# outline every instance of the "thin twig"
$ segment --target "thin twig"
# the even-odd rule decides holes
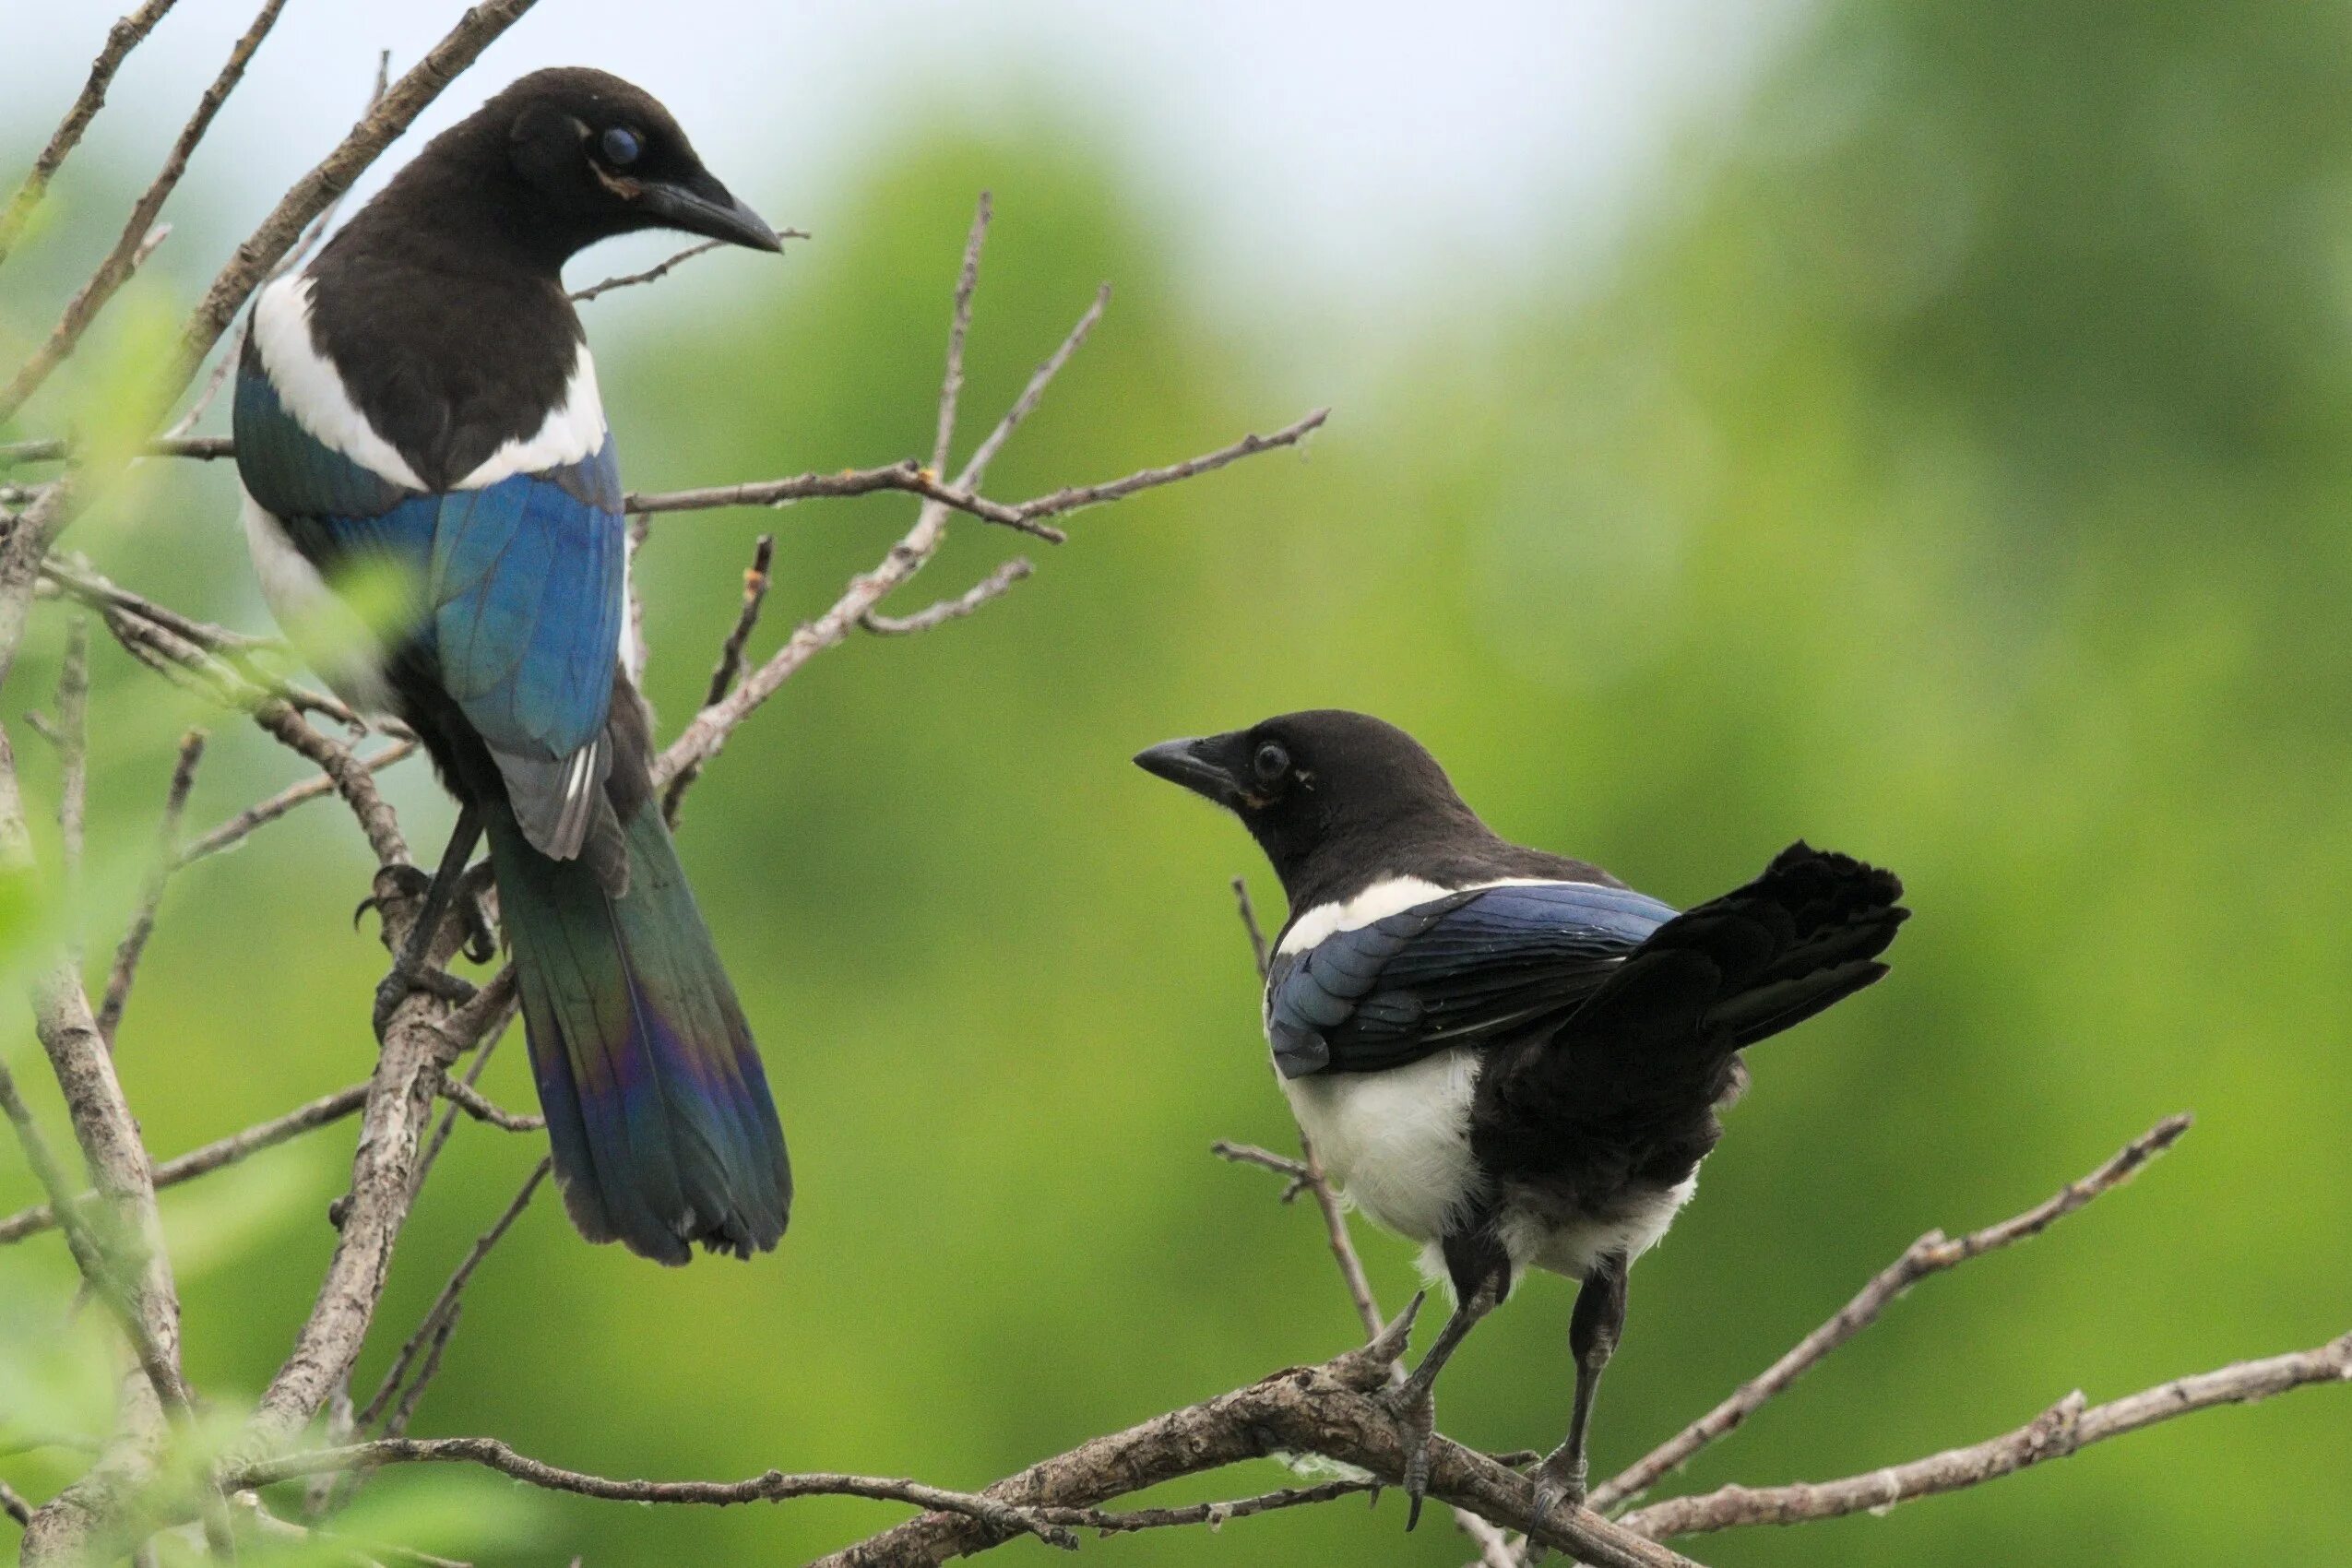
[[[2087,1175],[2023,1213],[1954,1240],[1935,1229],[1920,1237],[1840,1310],[1772,1365],[1690,1425],[1618,1475],[1592,1490],[1591,1506],[1604,1512],[1637,1496],[1713,1442],[1737,1429],[1752,1413],[1875,1321],[1885,1308],[1919,1280],[1977,1256],[2032,1237],[2130,1180],[2141,1168],[2170,1147],[2191,1127],[2193,1118],[2185,1112],[2163,1119]]]
[[[1099,322],[1111,297],[1111,284],[1101,283],[1092,302],[1057,348],[1037,368],[1013,404],[975,450],[958,480],[966,487],[978,485],[1009,438],[1039,405],[1047,389]]]
[[[1326,422],[1330,410],[1319,408],[1290,424],[1265,435],[1252,434],[1213,452],[1175,464],[1136,471],[1120,479],[1098,484],[1065,488],[1014,506],[1015,523],[1029,522],[1116,501],[1142,492],[1197,477],[1254,455],[1282,447],[1297,445]]]
[[[273,27],[287,0],[264,0],[254,20],[234,46],[182,130],[161,171],[137,200],[113,248],[72,299],[55,327],[0,393],[0,423],[5,423],[73,352],[85,330],[133,271],[144,249],[149,249],[158,214],[174,189],[213,119],[242,77],[247,64]]]
[[[1230,885],[1236,900],[1238,916],[1243,925],[1259,980],[1263,984],[1268,978],[1270,971],[1270,951],[1267,939],[1257,918],[1245,878],[1236,875]]]
[[[144,881],[132,921],[116,950],[97,1021],[101,1037],[112,1050],[146,944],[151,935],[170,875],[184,860],[177,842],[180,826],[208,738],[202,730],[191,730],[182,739],[158,830],[156,855]]]
[[[57,717],[54,739],[60,764],[60,793],[57,814],[60,828],[61,860],[69,903],[77,905],[85,847],[88,782],[89,626],[87,615],[70,617],[56,692]]]
[[[186,844],[178,851],[177,864],[184,865],[227,849],[260,827],[281,817],[305,802],[334,793],[339,786],[333,775],[321,773],[255,803]],[[358,766],[371,774],[377,773],[416,754],[421,743],[413,739],[402,739],[373,754],[356,759]]]
[[[576,303],[587,303],[616,290],[651,283],[664,277],[681,264],[728,244],[727,241],[708,240],[685,247],[655,266],[640,272],[609,277],[595,284],[571,293],[569,298]],[[795,228],[777,231],[778,239],[809,239],[808,233]]]
[[[743,575],[742,595],[738,615],[722,645],[708,683],[703,707],[712,706],[726,697],[743,671],[745,647],[758,623],[771,582],[775,539],[772,534],[761,534],[755,541],[754,560]],[[662,805],[665,820],[674,828],[683,796],[700,773],[700,764],[693,763],[681,769],[663,790]]]
[[[931,630],[950,621],[968,616],[1033,574],[1034,568],[1029,560],[1016,557],[1004,563],[966,592],[953,599],[940,600],[906,617],[888,616],[871,609],[861,617],[860,624],[866,631],[879,635],[902,636]]]
[[[148,0],[112,26],[81,90],[39,155],[27,176],[0,216],[0,259],[5,259],[19,239],[55,175],[105,101],[106,91],[125,56],[144,40],[176,0]]]
[[[1060,1547],[1075,1548],[1075,1538],[1065,1528],[1045,1523],[1021,1509],[981,1496],[938,1488],[909,1479],[834,1473],[789,1474],[774,1470],[740,1481],[660,1481],[607,1478],[563,1468],[521,1455],[501,1441],[483,1437],[387,1439],[265,1459],[244,1467],[232,1479],[238,1488],[260,1487],[327,1469],[374,1468],[399,1463],[462,1463],[484,1467],[530,1485],[581,1496],[624,1502],[719,1506],[814,1496],[850,1496],[909,1503],[924,1509],[962,1515],[994,1527],[1028,1533]]]
[[[440,1088],[441,1095],[474,1120],[510,1132],[536,1132],[544,1130],[546,1123],[542,1116],[509,1112],[490,1100],[469,1083],[460,1080],[445,1080]]]
[[[936,410],[934,444],[929,468],[935,474],[945,471],[950,455],[964,380],[964,354],[978,280],[981,246],[980,242],[992,218],[992,193],[983,190],[980,196],[977,211],[954,291],[945,372]]]
[[[2074,1391],[2023,1427],[1978,1443],[1842,1479],[1768,1488],[1727,1487],[1700,1496],[1670,1499],[1634,1512],[1619,1521],[1625,1528],[1657,1538],[1763,1524],[1795,1524],[1867,1511],[1876,1513],[1914,1499],[1978,1485],[2147,1426],[2220,1405],[2255,1402],[2312,1384],[2352,1381],[2352,1332],[2314,1348],[2247,1361],[2178,1379],[2094,1408]]]
[[[524,1211],[552,1166],[551,1158],[543,1156],[521,1183],[519,1190],[490,1228],[479,1237],[436,1297],[414,1332],[398,1351],[372,1399],[356,1415],[353,1429],[362,1431],[375,1424],[389,1407],[421,1348],[445,1336],[458,1308],[459,1300],[476,1270]],[[428,1374],[420,1372],[420,1387]]]
[[[28,1164],[50,1199],[50,1209],[61,1216],[70,1249],[87,1284],[113,1313],[139,1364],[167,1411],[184,1412],[190,1403],[172,1349],[157,1334],[125,1279],[134,1272],[125,1259],[136,1245],[125,1235],[101,1236],[92,1218],[113,1215],[114,1209],[104,1202],[77,1203],[61,1165],[18,1092],[12,1074],[0,1063],[0,1111],[14,1126]],[[112,1224],[107,1229],[121,1231],[129,1228]]]
[[[353,1113],[364,1103],[368,1086],[364,1081],[315,1099],[279,1117],[256,1124],[155,1166],[154,1184],[159,1190],[204,1175]],[[55,1227],[57,1210],[45,1203],[0,1218],[0,1244],[10,1243]],[[77,1202],[88,1202],[93,1194],[85,1194]]]
[[[187,437],[220,394],[242,358],[245,337],[250,329],[250,317],[241,317],[222,351],[216,356],[214,367],[184,414],[162,434],[161,441]],[[347,191],[338,194],[307,226],[284,257],[270,271],[273,279],[299,268],[323,242],[347,195]],[[363,114],[374,111],[387,90],[390,50],[380,50],[371,90],[362,108]]]
[[[0,1511],[20,1526],[30,1525],[32,1515],[32,1507],[24,1498],[4,1480],[0,1480]]]

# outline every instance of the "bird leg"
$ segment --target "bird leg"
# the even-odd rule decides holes
[[[1481,1225],[1475,1232],[1446,1237],[1442,1244],[1457,1301],[1454,1311],[1411,1375],[1380,1396],[1397,1425],[1405,1457],[1402,1483],[1408,1500],[1408,1531],[1417,1526],[1428,1486],[1434,1426],[1434,1384],[1448,1360],[1475,1324],[1500,1303],[1509,1289],[1509,1257],[1491,1229]]]
[[[1587,1492],[1587,1436],[1597,1384],[1620,1339],[1626,1313],[1628,1260],[1619,1253],[1603,1257],[1586,1277],[1571,1317],[1570,1342],[1577,1373],[1569,1431],[1563,1442],[1541,1463],[1535,1474],[1535,1506],[1538,1526],[1562,1507],[1572,1511],[1582,1506]]]
[[[412,990],[422,989],[462,1002],[474,989],[459,978],[429,968],[432,948],[482,832],[480,809],[469,802],[461,811],[439,866],[424,890],[422,906],[410,927],[390,970],[375,992],[373,1024],[381,1038],[393,1011]]]

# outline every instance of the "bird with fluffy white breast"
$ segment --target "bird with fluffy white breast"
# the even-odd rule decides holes
[[[1907,915],[1893,873],[1797,843],[1744,887],[1680,913],[1592,865],[1503,840],[1466,805],[1435,759],[1402,730],[1360,713],[1324,709],[1277,717],[1243,731],[1158,744],[1136,756],[1137,765],[1235,812],[1268,856],[1289,900],[1265,979],[1265,1022],[1282,1088],[1326,1169],[1362,1213],[1423,1246],[1423,1271],[1452,1289],[1455,1308],[1415,1372],[1387,1396],[1404,1434],[1411,1527],[1426,1489],[1435,1379],[1466,1334],[1534,1268],[1580,1280],[1569,1336],[1576,1378],[1567,1434],[1536,1473],[1540,1509],[1582,1504],[1594,1390],[1623,1329],[1630,1265],[1665,1234],[1722,1131],[1716,1115],[1746,1083],[1740,1052],[1883,978],[1881,956]]]

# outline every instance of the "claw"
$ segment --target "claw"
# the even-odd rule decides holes
[[[494,962],[499,951],[498,934],[483,904],[483,892],[490,885],[489,865],[486,861],[468,873],[457,893],[457,911],[464,931],[461,951],[469,960],[481,966]]]
[[[1546,1550],[1537,1538],[1561,1513],[1573,1514],[1583,1507],[1588,1490],[1588,1466],[1582,1454],[1569,1458],[1563,1451],[1554,1451],[1537,1469],[1534,1476],[1534,1510],[1528,1530],[1528,1563],[1538,1562]]]
[[[1377,1396],[1396,1422],[1405,1458],[1401,1485],[1408,1500],[1407,1531],[1411,1532],[1419,1523],[1430,1479],[1431,1444],[1434,1433],[1434,1400],[1426,1392],[1416,1397],[1398,1388],[1388,1390]]]
[[[376,889],[358,903],[353,911],[352,921],[355,930],[369,912],[382,910],[386,904],[396,898],[422,899],[431,885],[431,875],[413,864],[395,863],[381,867],[376,874]],[[383,886],[387,881],[392,885],[387,892]]]

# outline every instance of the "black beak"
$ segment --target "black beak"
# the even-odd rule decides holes
[[[1209,759],[1207,753],[1218,737],[1175,739],[1139,752],[1132,760],[1146,771],[1194,792],[1229,809],[1238,809],[1242,802],[1243,791],[1239,781],[1225,767]]]
[[[767,223],[708,173],[699,172],[682,182],[647,182],[639,198],[641,207],[663,226],[762,251],[780,252],[782,242]]]

